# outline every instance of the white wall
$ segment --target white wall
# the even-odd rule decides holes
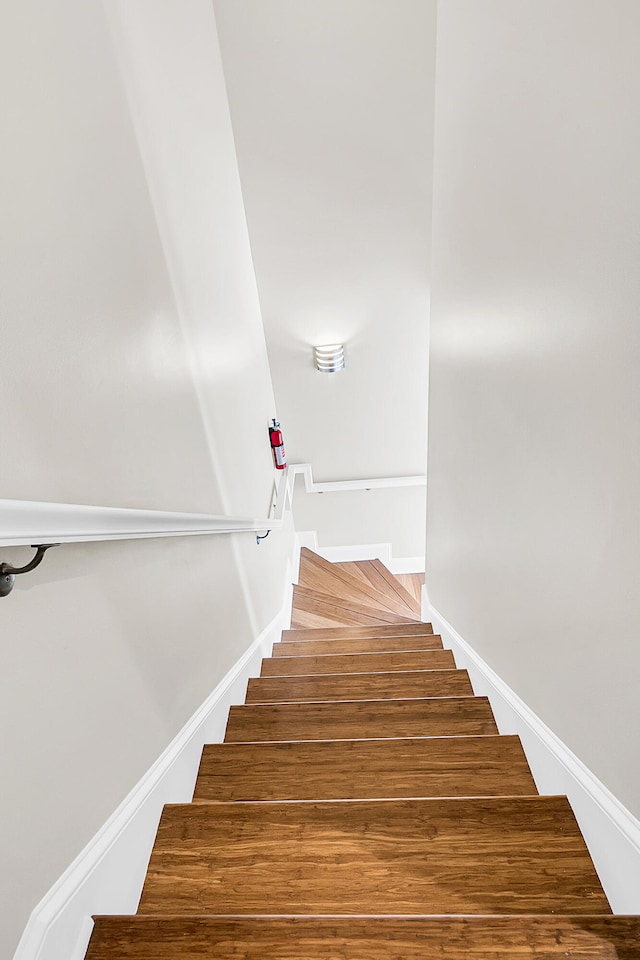
[[[318,481],[420,474],[425,472],[426,394],[435,0],[322,0],[214,0],[215,9],[275,391],[289,462],[311,462]],[[346,342],[346,370],[335,376],[320,375],[313,367],[312,343]],[[404,527],[406,511],[403,491],[388,495],[393,526]],[[355,532],[357,542],[366,542],[373,536],[364,523]],[[326,541],[331,535],[328,527],[318,531]],[[414,514],[413,529],[424,522]]]
[[[2,261],[2,337],[0,395],[4,413],[0,465],[3,497],[217,512],[220,503],[176,311],[142,168],[100,4],[67,0],[54,4],[27,0],[5,14],[1,43],[2,151],[0,254]]]
[[[435,145],[432,328],[430,380],[427,579],[430,601],[506,682],[632,812],[640,815],[639,706],[635,679],[640,671],[638,568],[640,564],[640,440],[638,247],[640,144],[637,120],[640,86],[637,39],[640,28],[640,7],[629,0],[445,0],[439,6]]]
[[[105,0],[109,16],[161,239],[177,300],[179,318],[189,349],[190,366],[224,513],[267,517],[273,501],[274,474],[267,430],[271,417],[277,416],[226,91],[214,15],[207,0]],[[281,596],[283,571],[290,554],[292,526],[281,536],[270,540],[258,554],[254,537],[234,538],[233,549],[256,634],[274,614],[274,598]]]
[[[3,641],[0,647],[1,810],[0,947],[3,957],[11,957],[31,910],[130,791],[254,638],[229,540],[225,537],[152,540],[62,546],[35,572],[18,581],[10,597],[2,600]]]
[[[275,412],[212,12],[205,0],[103,5],[98,2],[28,0],[5,11],[1,43],[2,153],[0,252],[2,280],[0,373],[3,413],[0,477],[2,497],[256,515],[267,514],[273,476],[265,425]],[[251,535],[61,546],[1,604],[0,685],[0,769],[1,955],[11,956],[30,911],[278,609],[291,536],[286,531],[257,547]],[[22,560],[31,551],[3,548],[0,559]],[[158,142],[157,110],[164,110],[167,136]],[[134,48],[146,28],[144,59]],[[145,96],[145,81],[157,85],[155,96]],[[131,51],[141,73],[131,70]]]
[[[317,494],[305,494],[303,480],[298,477],[293,508],[296,529],[302,531],[318,531],[318,547],[347,546],[374,543],[390,543],[393,558],[423,558],[426,505],[424,486],[333,492]],[[367,538],[358,540],[365,532]]]

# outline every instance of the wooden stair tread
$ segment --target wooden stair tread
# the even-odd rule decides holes
[[[139,913],[421,913],[607,913],[611,911],[566,797],[522,797],[407,800],[248,802],[165,806],[141,896]]]
[[[438,650],[443,648],[441,635],[432,635],[405,637],[390,637],[377,639],[365,638],[355,638],[332,640],[277,642],[273,644],[272,657],[285,657],[319,655],[323,656],[337,654],[415,651],[420,650]]]
[[[342,570],[351,574],[354,578],[359,580],[370,588],[372,587],[378,592],[397,597],[413,615],[419,618],[421,613],[421,601],[411,591],[407,590],[400,577],[391,573],[381,561],[364,560],[333,564]]]
[[[195,786],[194,800],[208,801],[304,799],[308,800],[520,795],[537,794],[536,788],[519,739],[515,736],[343,740],[270,743],[229,743],[205,745]]]
[[[420,617],[423,575],[393,576],[380,561],[331,564],[307,549],[301,550],[299,584],[293,590],[292,625],[262,664],[261,677],[249,680],[245,705],[231,707],[224,743],[204,746],[192,804],[167,805],[163,812],[136,917],[97,917],[86,960],[330,960],[558,960],[637,960],[640,956],[640,917],[613,917],[567,798],[539,796],[518,736],[499,736],[488,698],[474,696],[467,672],[455,669],[453,655]]]
[[[395,574],[396,578],[421,606],[422,596],[422,588],[425,582],[425,575],[423,574],[411,573],[413,574]]]
[[[345,568],[345,564],[334,564],[307,548],[303,547],[300,552],[298,578],[298,584],[309,588],[331,593],[342,588],[351,587],[359,592],[365,590],[369,593],[368,585],[362,578],[351,575]]]
[[[282,631],[282,641],[311,641],[337,639],[357,639],[391,637],[424,636],[433,635],[433,628],[430,623],[418,622],[399,625],[354,625],[330,626],[311,628],[295,628]]]
[[[384,589],[377,589],[366,581],[349,573],[340,565],[333,564],[304,547],[300,553],[299,585],[316,591],[345,599],[351,598],[380,609],[412,619],[416,614],[413,603],[407,603],[399,593],[385,585]]]
[[[293,591],[292,616],[292,624],[299,619],[299,614],[306,613],[319,615],[326,619],[332,619],[339,623],[383,623],[391,624],[416,622],[407,611],[401,614],[377,606],[367,599],[356,599],[349,595],[327,594],[305,586],[294,586]]]
[[[344,562],[334,563],[334,566],[339,568],[350,574],[361,582],[370,587],[370,581],[361,569],[356,561]]]
[[[356,917],[332,916],[316,917],[224,917],[206,916],[157,918],[141,915],[130,917],[97,917],[86,960],[202,960],[206,957],[221,960],[397,960],[516,960],[613,960],[636,960],[640,955],[640,917],[611,916],[555,916]]]
[[[305,701],[338,701],[342,700],[422,697],[459,697],[473,694],[473,690],[466,670],[445,669],[441,670],[417,670],[406,672],[347,674],[338,674],[307,676],[253,678],[248,681],[245,703],[263,703]]]
[[[380,560],[370,560],[368,561],[358,561],[357,564],[376,591],[391,593],[395,594],[402,603],[419,619],[421,614],[421,605],[412,594],[407,591],[403,585],[388,569]]]
[[[386,620],[386,614],[381,611],[372,612],[371,608],[367,606],[365,613],[362,608],[353,610],[353,607],[339,607],[332,598],[330,601],[318,599],[315,595],[301,587],[294,587],[291,614],[291,625],[295,628],[315,629],[323,627],[340,625],[349,626],[363,625],[372,626],[381,626],[389,623],[398,624],[398,618],[389,614],[390,620]]]
[[[312,675],[354,673],[410,671],[415,670],[455,669],[455,661],[451,650],[441,650],[367,653],[263,658],[260,677]]]
[[[379,699],[347,701],[262,704],[231,706],[224,742],[240,742],[309,740],[433,736],[476,736],[497,734],[499,732],[487,697],[464,696],[443,698]]]

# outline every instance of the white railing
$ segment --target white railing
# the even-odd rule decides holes
[[[208,535],[246,531],[264,531],[269,525],[273,528],[281,525],[281,521],[262,519],[108,507],[35,501],[0,500],[0,546],[53,542],[60,543],[163,537]]]
[[[423,476],[382,478],[323,482],[314,483],[310,464],[293,464],[286,468],[279,481],[273,516],[266,518],[253,518],[108,507],[87,505],[0,499],[0,546],[15,546],[42,543],[65,543],[181,536],[196,536],[240,532],[261,532],[281,528],[286,512],[292,507],[295,479],[298,474],[304,475],[306,493],[319,493],[392,487],[424,485],[427,479]]]

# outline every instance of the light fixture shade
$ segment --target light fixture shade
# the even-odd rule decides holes
[[[315,366],[319,372],[332,373],[345,369],[344,345],[340,344],[331,344],[333,345],[314,346],[314,352]]]

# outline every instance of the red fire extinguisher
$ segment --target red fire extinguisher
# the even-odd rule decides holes
[[[273,417],[273,426],[269,426],[269,437],[276,469],[283,470],[286,468],[286,458],[283,437],[279,422]]]

